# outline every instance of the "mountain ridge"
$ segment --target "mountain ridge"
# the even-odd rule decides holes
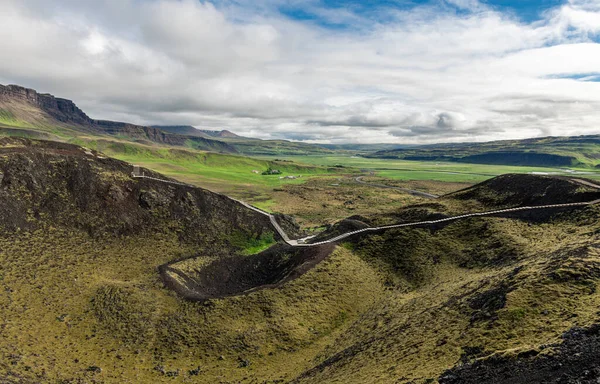
[[[16,121],[21,120],[28,121],[31,113],[37,112],[42,120],[46,120],[46,125],[56,125],[69,128],[86,133],[105,134],[114,136],[123,135],[135,140],[145,140],[161,144],[180,146],[189,146],[190,140],[195,148],[225,152],[236,153],[237,151],[234,147],[224,142],[205,137],[195,137],[170,133],[151,126],[145,126],[122,122],[106,120],[92,119],[71,100],[57,97],[48,93],[40,93],[35,90],[17,85],[11,85],[5,86],[0,84],[0,110],[4,110],[5,114],[12,115]],[[30,107],[37,107],[41,111],[32,111]],[[15,105],[20,103],[26,105]],[[32,125],[36,125],[35,121]]]
[[[391,149],[386,149],[363,155],[369,158],[398,159],[424,161],[443,161],[500,165],[550,166],[561,167],[581,166],[598,167],[600,144],[600,135],[582,135],[580,136],[553,136],[515,140],[500,140],[476,143],[443,143]]]
[[[190,125],[152,125],[151,127],[159,129],[167,132],[191,136],[207,137],[218,138],[242,138],[242,137],[228,130],[202,130]],[[244,137],[244,139],[250,139],[245,137]]]
[[[107,135],[119,137],[129,141],[186,147],[204,151],[264,155],[311,154],[332,153],[327,149],[315,145],[284,140],[265,140],[243,137],[227,130],[198,130],[191,126],[177,126],[173,125],[159,126],[145,126],[123,122],[95,119],[91,118],[71,100],[58,97],[48,93],[42,93],[30,88],[17,85],[0,85],[0,130],[11,130],[11,135],[39,138],[53,138],[59,140],[69,137],[71,138],[83,135]],[[14,131],[15,127],[22,131]]]

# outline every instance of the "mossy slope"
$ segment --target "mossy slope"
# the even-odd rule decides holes
[[[348,245],[358,255],[382,273],[388,290],[385,296],[366,313],[358,319],[346,333],[333,343],[312,368],[295,379],[296,383],[434,383],[451,367],[480,359],[504,356],[510,359],[530,358],[541,353],[552,353],[554,345],[561,342],[561,335],[573,327],[591,326],[600,322],[597,309],[600,304],[598,262],[600,242],[600,208],[594,206],[581,209],[556,211],[536,217],[529,215],[512,218],[476,218],[463,220],[441,227],[390,230],[383,233],[354,239]],[[581,198],[580,194],[596,199],[598,192],[559,181],[538,180],[546,185],[545,194],[538,199],[561,196],[565,200]],[[438,211],[455,211],[464,196],[459,199],[450,197],[440,200],[434,208]],[[514,200],[527,201],[530,197],[506,187],[505,192]],[[487,195],[488,186],[484,184],[479,192],[475,186],[470,192],[475,196]],[[528,381],[513,377],[515,383],[529,382],[535,373],[529,372]],[[467,206],[481,206],[481,201],[469,200]],[[466,377],[484,378],[470,373],[462,374]],[[425,208],[420,214],[427,216],[429,211]],[[495,207],[488,200],[484,206]],[[507,204],[502,198],[497,204]],[[595,356],[600,356],[600,350],[595,350]],[[403,209],[396,215],[403,217]]]
[[[328,259],[298,278],[278,288],[202,303],[188,302],[164,286],[157,269],[162,264],[184,259],[211,260],[237,255],[245,259],[239,236],[246,236],[247,242],[273,233],[268,219],[220,195],[204,190],[130,178],[130,165],[72,145],[4,138],[0,143],[0,214],[2,226],[0,232],[0,381],[64,383],[87,382],[119,383],[160,382],[256,382],[288,380],[310,366],[308,362],[320,352],[323,346],[338,335],[382,293],[382,287],[377,273],[362,260],[345,249],[338,249]]]
[[[550,211],[545,215],[474,218],[439,226],[387,231],[352,239],[289,280],[279,279],[295,268],[288,268],[287,252],[273,253],[270,266],[284,266],[284,275],[275,274],[274,288],[255,290],[252,284],[241,288],[242,295],[195,302],[185,300],[163,285],[157,267],[170,264],[197,280],[214,266],[229,267],[242,279],[263,271],[261,256],[245,254],[244,248],[255,239],[267,238],[272,232],[268,220],[220,195],[200,189],[130,179],[130,165],[72,145],[4,138],[0,143],[0,365],[0,380],[11,382],[39,382],[144,383],[148,382],[255,383],[430,383],[448,375],[448,368],[494,358],[517,360],[556,352],[563,333],[574,327],[592,327],[599,323],[600,241],[600,207]],[[489,184],[430,203],[393,210],[386,216],[360,217],[361,222],[403,221],[517,204],[598,197],[591,188],[546,179],[530,181],[544,186],[544,193],[533,197],[517,183],[491,188]],[[497,199],[485,200],[491,190],[505,193]]]

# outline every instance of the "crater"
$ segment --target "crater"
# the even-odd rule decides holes
[[[328,244],[312,247],[294,247],[284,244],[277,244],[269,249],[254,255],[225,257],[203,263],[204,258],[200,257],[167,263],[159,267],[160,275],[165,285],[187,299],[197,301],[247,294],[264,288],[275,288],[299,277],[329,256],[333,251],[336,245]],[[192,266],[197,259],[196,267]]]

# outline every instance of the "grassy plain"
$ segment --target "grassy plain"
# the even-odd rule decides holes
[[[365,174],[365,181],[386,184],[440,195],[454,191],[505,173],[540,173],[570,175],[574,174],[559,168],[508,166],[364,158],[353,156],[277,156],[249,157],[118,141],[89,139],[78,139],[76,143],[101,151],[110,156],[157,171],[182,181],[247,201],[265,210],[284,213],[295,217],[303,227],[320,227],[353,215],[371,215],[397,209],[407,205],[424,202],[425,200],[397,190],[387,190],[355,183],[354,178]],[[255,171],[261,172],[270,167],[282,171],[281,175],[261,175]],[[585,170],[575,170],[586,177],[600,178],[600,172]],[[295,176],[297,179],[281,179],[280,176]]]
[[[477,183],[502,174],[513,173],[532,173],[566,175],[573,175],[578,173],[588,178],[600,178],[600,171],[595,171],[588,168],[570,168],[573,172],[569,172],[562,168],[493,165],[445,162],[421,161],[414,161],[395,159],[378,159],[337,155],[335,156],[284,156],[278,158],[319,166],[329,166],[342,165],[346,167],[351,167],[367,171],[374,171],[378,176],[400,180],[433,180],[445,182],[464,182]],[[262,158],[266,160],[273,158],[267,156]]]
[[[148,168],[187,183],[254,203],[269,200],[273,190],[288,184],[297,184],[304,183],[308,178],[316,176],[323,177],[334,177],[340,174],[341,170],[331,167],[325,167],[286,161],[277,161],[275,157],[269,160],[247,157],[239,155],[225,154],[170,147],[165,147],[120,141],[88,138],[72,139],[73,143],[100,151],[111,157]],[[282,174],[276,175],[261,175],[268,168],[280,170]],[[286,179],[286,175],[296,177],[295,179]]]
[[[523,140],[509,140],[475,143],[454,143],[446,144],[442,143],[420,147],[388,149],[369,154],[368,157],[381,158],[394,158],[412,160],[419,160],[456,161],[468,163],[517,165],[546,166],[577,166],[585,168],[595,168],[600,162],[598,155],[600,151],[600,135],[589,135],[587,136],[551,137],[530,138]]]
[[[583,177],[600,179],[600,172],[589,169],[575,169],[575,173],[560,168],[511,166],[369,158],[341,154],[331,155],[285,155],[252,157],[201,151],[191,148],[162,146],[150,143],[132,142],[124,138],[92,136],[80,133],[78,137],[69,137],[67,141],[103,152],[109,156],[154,170],[187,183],[244,200],[265,210],[284,213],[296,217],[301,225],[309,227],[319,227],[353,215],[370,215],[392,210],[423,201],[400,191],[387,190],[356,184],[353,179],[360,175],[365,175],[364,181],[417,190],[440,195],[451,192],[505,173],[530,173],[572,175],[579,171]],[[269,168],[281,170],[281,175],[263,175],[259,173]],[[295,179],[279,178],[292,175]]]

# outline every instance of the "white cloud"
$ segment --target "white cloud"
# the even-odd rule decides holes
[[[600,45],[592,40],[600,31],[600,5],[594,0],[573,0],[546,13],[543,20],[527,24],[489,8],[474,0],[451,0],[405,10],[385,9],[385,20],[380,22],[349,9],[334,11],[320,6],[318,2],[287,2],[272,0],[251,3],[229,1],[218,5],[192,0],[105,1],[85,2],[73,0],[3,0],[3,22],[0,26],[0,83],[17,83],[74,100],[93,117],[126,120],[137,123],[190,124],[209,129],[225,129],[262,138],[285,138],[326,142],[421,142],[481,140],[542,135],[598,133],[600,114],[600,82],[585,81],[585,74],[596,74],[600,65]],[[313,22],[292,21],[277,12],[279,5],[307,6],[309,11],[331,23],[346,23],[346,28],[326,29]],[[571,75],[583,75],[579,80],[567,78]]]

